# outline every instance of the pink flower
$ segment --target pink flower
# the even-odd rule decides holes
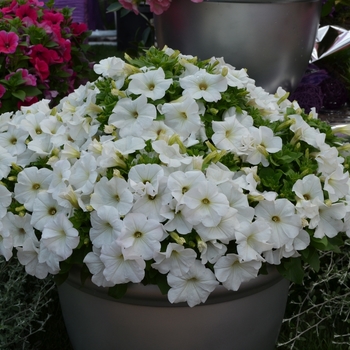
[[[37,57],[34,60],[34,66],[41,80],[44,80],[48,78],[50,74],[48,64],[44,61]]]
[[[23,106],[29,106],[39,101],[37,96],[31,97],[27,96],[29,97],[26,97],[24,101],[19,101],[17,104],[17,108],[19,109]]]
[[[6,88],[2,85],[0,83],[0,98],[2,98],[6,91]]]
[[[138,2],[134,0],[119,0],[120,4],[125,8],[129,10],[131,10],[136,14],[138,15],[139,14],[138,7]]]
[[[171,3],[171,0],[146,0],[146,2],[150,7],[151,12],[152,12],[157,15],[159,15],[161,14],[169,8]]]
[[[48,23],[51,25],[59,25],[63,22],[64,18],[63,14],[61,13],[48,10],[44,10],[43,22]]]
[[[87,25],[84,23],[77,23],[75,22],[70,25],[73,35],[78,36],[87,31],[88,29]]]
[[[32,21],[36,21],[38,16],[37,11],[28,3],[18,7],[15,12],[16,16],[20,18],[21,20],[27,17],[29,17]]]
[[[13,53],[15,52],[18,45],[19,39],[18,35],[16,33],[12,32],[7,32],[1,29],[0,34],[0,53],[4,53],[8,54]]]

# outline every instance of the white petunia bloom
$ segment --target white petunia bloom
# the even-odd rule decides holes
[[[155,106],[151,104],[147,103],[147,99],[145,95],[140,95],[137,99],[133,100],[130,98],[124,98],[118,101],[111,114],[109,118],[108,123],[113,125],[120,129],[119,133],[121,137],[130,136],[135,136],[139,137],[142,136],[143,130],[151,126],[152,122],[157,116],[157,112]]]
[[[13,238],[10,233],[9,231],[5,231],[1,228],[0,229],[0,256],[3,256],[7,262],[13,255],[12,251],[14,246],[13,243]],[[2,223],[0,226],[0,227],[2,227]]]
[[[163,140],[157,140],[159,141],[155,141],[151,144],[156,153],[157,152],[161,161],[168,166],[176,168],[181,166],[183,164],[189,164],[192,162],[192,158],[184,156],[180,153],[180,148],[178,144],[176,143],[172,145],[168,145],[168,143]]]
[[[164,230],[161,224],[157,220],[149,219],[142,213],[128,213],[123,220],[123,225],[120,236],[117,241],[119,245],[123,248],[122,252],[126,259],[133,259],[136,257],[141,258],[144,260],[148,260],[152,259],[155,253],[160,251],[160,242],[164,237]]]
[[[302,226],[302,222],[300,216],[296,214],[294,205],[286,199],[277,199],[274,201],[270,201],[264,200],[259,202],[255,209],[255,214],[258,219],[266,221],[271,228],[271,237],[268,243],[272,243],[274,248],[279,248],[286,244],[290,243],[299,233]]]
[[[167,274],[169,272],[176,276],[180,276],[188,272],[191,267],[194,263],[197,256],[197,253],[192,249],[188,248],[184,248],[183,246],[176,243],[168,243],[167,247],[165,252],[156,252],[153,258],[154,258],[155,262],[151,266],[156,269],[163,274]]]
[[[238,226],[239,222],[236,217],[237,210],[231,207],[230,207],[225,215],[221,217],[220,221],[214,226],[207,227],[201,223],[194,226],[194,228],[198,234],[204,242],[215,240],[218,240],[226,244],[227,244],[236,238],[235,233],[235,228]]]
[[[46,192],[42,192],[38,194],[33,203],[33,210],[32,214],[31,223],[34,227],[40,231],[42,231],[45,225],[56,218],[60,213],[67,215],[70,210],[61,206],[53,199],[52,195]]]
[[[0,133],[0,146],[7,150],[12,156],[18,155],[24,152],[26,148],[26,146],[25,142],[30,134],[27,131],[14,126],[10,125],[7,130],[6,133]]]
[[[189,171],[185,172],[181,171],[176,171],[169,174],[168,181],[167,185],[170,190],[173,197],[179,202],[180,202],[184,194],[194,187],[198,185],[198,183],[205,180],[205,175],[200,171]]]
[[[57,200],[59,199],[59,197],[60,193],[66,190],[67,186],[67,182],[71,174],[71,165],[69,161],[64,159],[65,160],[60,160],[56,162],[56,163],[52,165],[53,170],[52,173],[52,178],[47,191],[52,194],[53,198]]]
[[[84,194],[91,194],[98,175],[97,170],[97,166],[96,159],[90,154],[87,153],[82,155],[82,157],[73,164],[71,168],[71,174],[69,178],[69,181],[73,188],[80,191]]]
[[[0,186],[0,219],[1,219],[6,215],[8,206],[10,206],[10,205],[12,201],[12,194],[5,186],[1,185]]]
[[[208,102],[215,102],[221,99],[221,92],[226,91],[227,87],[227,83],[226,79],[221,75],[207,73],[205,69],[201,69],[193,75],[180,78],[180,85],[184,90],[182,95],[187,95],[197,100],[202,98]]]
[[[250,134],[247,128],[240,123],[237,118],[232,116],[233,117],[228,117],[223,121],[213,121],[212,125],[214,133],[212,137],[212,141],[217,148],[237,152],[241,146],[243,137],[248,137]]]
[[[42,232],[41,242],[46,248],[59,256],[63,260],[67,259],[72,253],[74,248],[78,246],[80,240],[79,233],[73,226],[73,225],[64,213],[59,213],[53,220],[48,222],[45,226]]]
[[[260,128],[252,127],[249,128],[249,135],[243,135],[241,142],[242,144],[238,149],[239,154],[242,155],[246,162],[255,165],[262,163],[263,166],[267,167],[269,164],[267,157],[269,153],[276,153],[282,149],[282,140],[279,136],[274,136],[273,131],[269,128],[264,126],[258,127]]]
[[[14,156],[10,154],[8,150],[1,146],[0,147],[0,179],[3,178],[7,177],[10,172],[12,163],[16,163],[17,158]]]
[[[195,260],[189,271],[181,276],[176,276],[169,272],[167,278],[168,283],[171,288],[168,292],[168,298],[171,303],[186,302],[191,307],[205,302],[210,294],[217,286],[219,284],[211,270],[202,265],[200,261]]]
[[[344,172],[344,170],[343,166],[338,166],[335,171],[326,176],[324,182],[324,190],[328,191],[329,199],[334,202],[341,198],[343,198],[349,191],[349,174],[348,172]]]
[[[160,209],[160,215],[168,220],[164,225],[164,229],[169,232],[177,230],[176,231],[181,234],[187,234],[192,231],[193,225],[188,222],[182,214],[181,210],[184,205],[177,206],[177,201],[174,199],[170,201],[169,205],[163,205]]]
[[[124,179],[118,177],[114,177],[109,180],[105,177],[102,177],[99,182],[97,182],[94,188],[94,192],[92,193],[91,198],[90,204],[94,209],[98,209],[103,206],[109,206],[113,207],[117,209],[120,215],[124,215],[128,213],[132,207],[133,203],[133,195],[129,189],[128,184]]]
[[[48,273],[52,271],[48,265],[44,262],[39,262],[38,255],[39,257],[39,242],[29,238],[24,242],[23,247],[17,247],[18,251],[17,253],[18,259],[21,264],[25,266],[25,270],[28,274],[36,277],[40,279],[44,279],[48,274]]]
[[[268,223],[261,220],[257,220],[252,223],[246,222],[242,222],[237,228],[235,233],[237,245],[237,251],[241,261],[250,261],[255,260],[260,261],[264,261],[261,255],[264,252],[272,249],[274,244],[268,243],[271,237],[271,228]]]
[[[110,58],[103,59],[97,64],[95,64],[93,68],[96,74],[99,74],[105,77],[108,77],[113,78],[116,84],[116,87],[120,89],[123,86],[126,75],[124,68],[125,68],[125,63],[122,59],[115,57],[108,57]]]
[[[316,155],[315,160],[317,161],[318,165],[318,171],[324,174],[329,174],[334,172],[339,166],[339,164],[343,162],[343,158],[339,156],[338,150],[334,147],[330,147],[324,150],[323,150]]]
[[[213,240],[205,242],[205,247],[201,252],[201,258],[202,264],[206,264],[208,262],[212,264],[214,264],[225,254],[227,250],[227,246],[226,245],[215,240]]]
[[[170,127],[178,134],[183,137],[187,138],[191,133],[195,133],[200,129],[201,125],[201,121],[199,113],[199,108],[197,102],[191,96],[186,96],[170,103],[166,103],[162,105],[160,109],[165,118],[164,123]]]
[[[33,207],[34,201],[39,193],[45,192],[48,190],[52,177],[52,171],[48,169],[44,168],[39,169],[35,167],[30,167],[22,170],[18,175],[17,182],[15,186],[14,192],[16,200],[24,205],[27,210],[33,211]]]
[[[9,211],[1,220],[3,227],[2,232],[9,232],[12,238],[13,242],[13,246],[16,247],[22,246],[27,238],[36,239],[35,232],[31,223],[31,215],[27,213],[23,216],[15,215]]]
[[[89,234],[92,244],[98,248],[100,248],[104,245],[108,245],[119,237],[121,232],[122,226],[122,220],[121,220],[117,209],[111,206],[101,206],[95,211],[91,212],[91,226]]]
[[[128,89],[131,93],[138,95],[143,95],[154,100],[160,99],[164,96],[167,89],[169,88],[173,81],[172,79],[165,79],[165,74],[162,68],[158,68],[157,70],[152,70],[142,73],[137,73],[129,76],[130,81]]]
[[[315,229],[314,236],[316,238],[321,238],[325,236],[330,238],[335,237],[338,233],[343,231],[344,227],[343,218],[344,220],[347,211],[344,203],[335,203],[327,205],[326,203],[322,202],[318,199],[315,199],[316,203],[319,209],[318,215],[314,217],[310,220],[309,227],[311,229]]]
[[[214,266],[214,270],[217,280],[221,282],[226,289],[235,291],[238,290],[242,283],[248,281],[257,277],[260,268],[262,264],[261,261],[255,261],[241,262],[239,256],[235,254],[228,254],[219,259]]]
[[[146,184],[149,183],[153,188],[155,193],[157,193],[159,184],[159,180],[164,176],[164,171],[160,165],[156,164],[138,164],[131,168],[128,177],[130,186],[136,193],[143,194],[146,192]]]
[[[92,252],[90,252],[85,256],[83,261],[87,266],[89,270],[92,275],[91,280],[95,285],[102,287],[110,287],[114,286],[114,282],[108,281],[106,279],[103,273],[105,266],[103,262],[101,261],[100,257],[101,253],[101,249],[94,246],[92,248]]]
[[[191,224],[196,225],[201,223],[206,226],[212,227],[218,224],[223,216],[225,216],[229,209],[229,204],[225,195],[219,192],[218,188],[212,183],[208,181],[203,181],[185,193],[180,202],[180,204],[184,204],[182,212],[185,217]]]
[[[100,258],[102,262],[105,266],[103,273],[107,281],[111,282],[114,284],[121,284],[130,282],[135,283],[141,282],[145,275],[145,268],[146,264],[143,258],[139,257],[134,257],[131,259],[127,259],[123,256],[122,249],[118,243],[115,241],[110,244],[102,247],[101,252]]]

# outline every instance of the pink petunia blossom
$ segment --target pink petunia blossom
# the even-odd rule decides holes
[[[1,83],[0,85],[0,98],[2,98],[6,91],[6,89]]]
[[[166,11],[170,6],[171,2],[171,0],[146,0],[146,2],[150,7],[151,12],[152,12],[157,15],[159,15]]]
[[[28,3],[18,7],[15,12],[16,16],[20,18],[21,20],[28,17],[33,21],[36,21],[38,16],[38,14],[36,10]]]
[[[7,32],[1,29],[0,34],[0,53],[4,53],[8,54],[13,53],[15,52],[18,45],[19,39],[18,35],[16,33],[12,32]]]
[[[138,2],[134,0],[119,0],[120,4],[126,9],[131,10],[137,15],[139,14],[138,6]]]

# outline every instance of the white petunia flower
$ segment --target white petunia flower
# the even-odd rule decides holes
[[[135,136],[139,137],[142,136],[143,130],[151,126],[152,122],[157,116],[157,112],[155,106],[151,104],[147,103],[147,99],[145,95],[142,95],[134,100],[130,98],[124,98],[118,101],[111,114],[109,118],[108,123],[113,125],[120,129],[119,133],[121,137],[130,136]]]
[[[101,252],[100,258],[102,262],[105,266],[103,273],[107,281],[111,282],[115,284],[122,284],[130,282],[135,283],[141,282],[145,275],[145,270],[146,264],[143,258],[139,257],[134,257],[131,259],[127,259],[123,256],[122,249],[118,243],[115,241],[110,244],[102,247]]]
[[[92,252],[90,252],[85,256],[83,261],[87,266],[89,270],[92,275],[91,280],[95,285],[102,287],[110,287],[114,286],[114,282],[108,281],[106,279],[103,273],[105,266],[103,262],[101,261],[100,257],[101,253],[101,249],[94,246],[92,248]]]
[[[208,227],[200,223],[194,226],[194,228],[198,234],[204,242],[215,240],[218,240],[226,244],[235,239],[236,238],[235,233],[236,229],[239,224],[239,222],[236,217],[237,210],[230,207],[225,215],[221,217],[220,221],[214,226]]]
[[[156,220],[148,219],[143,213],[128,213],[123,220],[123,225],[120,236],[117,241],[123,249],[123,254],[126,259],[133,259],[136,257],[141,258],[144,260],[148,260],[152,259],[155,253],[160,251],[160,242],[163,238],[164,232],[162,225]]]
[[[310,220],[309,227],[311,229],[315,229],[314,237],[319,238],[326,236],[330,238],[335,237],[338,233],[343,231],[344,225],[343,220],[346,214],[346,208],[344,203],[335,203],[327,205],[326,203],[322,202],[318,199],[315,199],[317,206],[318,204],[319,211],[318,215],[314,217]]]
[[[152,148],[157,152],[161,161],[168,166],[176,168],[181,166],[183,164],[190,164],[193,160],[189,157],[183,156],[180,152],[180,148],[178,144],[176,143],[172,145],[168,145],[168,143],[163,140],[157,140],[159,141],[154,141],[152,144]]]
[[[277,199],[274,201],[270,201],[264,200],[259,202],[255,209],[255,214],[257,218],[266,221],[271,228],[271,238],[268,242],[273,244],[275,248],[279,248],[292,241],[299,234],[302,224],[300,216],[296,214],[294,205],[286,199]]]
[[[191,224],[196,225],[200,223],[208,227],[212,227],[218,224],[223,216],[225,216],[229,209],[229,204],[225,195],[219,192],[218,188],[212,183],[208,181],[203,181],[185,193],[180,202],[180,204],[185,204],[182,212],[185,217]]]
[[[24,242],[23,247],[18,247],[17,257],[20,263],[25,266],[25,270],[28,274],[36,277],[40,279],[44,279],[48,274],[51,270],[47,264],[43,262],[39,262],[38,255],[39,257],[39,242],[35,241],[29,238]]]
[[[12,163],[16,163],[17,158],[9,153],[9,151],[1,146],[0,147],[0,179],[7,177],[10,172]]]
[[[80,240],[79,233],[73,226],[73,225],[64,213],[59,213],[53,220],[48,222],[45,226],[42,232],[41,242],[46,248],[59,256],[63,260],[67,259],[72,253],[74,248],[78,246]]]
[[[214,266],[215,275],[218,281],[220,281],[223,285],[223,286],[229,290],[237,291],[243,282],[248,281],[257,277],[260,268],[262,264],[261,261],[256,261],[240,262],[240,257],[235,254],[228,254],[219,259]]]
[[[227,82],[225,78],[220,74],[211,74],[202,69],[201,69],[194,74],[190,76],[186,76],[180,79],[180,85],[184,90],[182,95],[187,95],[197,100],[202,98],[208,102],[215,102],[221,99],[221,92],[226,91],[227,87]]]
[[[239,154],[245,159],[245,161],[251,164],[256,165],[260,163],[265,167],[269,165],[267,157],[270,153],[276,153],[282,149],[282,140],[279,136],[274,136],[273,131],[269,128],[264,126],[258,127],[260,128],[252,127],[249,128],[249,135],[243,136],[241,141],[242,145],[238,149]]]
[[[12,201],[12,194],[5,186],[1,185],[0,186],[0,219],[1,219],[6,215],[8,206],[10,206],[10,205]]]
[[[9,231],[2,231],[4,230],[0,228],[0,255],[4,257],[7,262],[13,255],[12,251],[14,246],[13,243],[13,238],[10,233]],[[2,225],[1,223],[0,227],[2,227]]]
[[[168,243],[167,247],[165,252],[156,252],[153,258],[154,258],[155,262],[151,266],[156,269],[163,274],[167,274],[169,272],[176,276],[180,276],[188,272],[190,268],[194,263],[197,256],[196,252],[192,249],[188,248],[184,248],[183,246],[176,243]]]
[[[339,156],[338,150],[334,147],[330,147],[324,150],[323,150],[316,155],[315,160],[317,161],[318,165],[318,171],[324,174],[329,174],[334,172],[339,166],[339,164],[343,162],[343,158]]]
[[[34,239],[36,238],[34,230],[31,224],[31,215],[27,213],[23,216],[15,215],[9,211],[1,220],[3,227],[2,232],[9,232],[13,240],[13,246],[16,247],[23,246],[25,240],[29,238]]]
[[[109,206],[101,206],[95,211],[91,213],[91,226],[89,234],[92,244],[98,248],[100,248],[104,245],[108,245],[119,237],[121,232],[122,225],[122,221],[119,216],[118,210],[116,208]]]
[[[39,169],[36,167],[30,167],[26,168],[18,174],[17,181],[18,181],[15,185],[14,193],[16,200],[24,205],[26,209],[32,211],[33,207],[34,201],[39,193],[47,191],[49,187],[52,177],[52,171],[48,169],[44,168]]]
[[[226,245],[215,240],[213,240],[205,242],[205,247],[201,252],[201,258],[202,264],[206,264],[208,262],[212,264],[214,264],[225,254],[227,250],[227,246]]]
[[[349,191],[349,174],[348,172],[344,172],[344,168],[342,166],[338,166],[335,171],[326,176],[324,182],[324,190],[328,191],[329,199],[334,202],[341,198],[343,198]]]
[[[12,156],[18,155],[24,152],[26,148],[26,146],[25,142],[30,134],[27,131],[14,126],[10,125],[7,131],[3,133],[0,133],[0,146],[7,150]]]
[[[236,152],[242,144],[242,138],[250,136],[248,129],[239,122],[236,117],[229,117],[222,121],[213,121],[212,124],[214,133],[212,137],[212,140],[215,146],[220,149],[228,150]]]
[[[75,189],[80,191],[84,194],[91,194],[98,175],[97,170],[97,166],[96,159],[90,154],[86,153],[78,160],[72,165],[71,170],[71,174],[69,178],[69,182]]]
[[[157,70],[151,70],[144,73],[138,73],[128,76],[131,80],[129,84],[128,89],[131,93],[138,95],[143,95],[154,100],[160,99],[164,96],[166,91],[172,83],[172,79],[165,79],[165,74],[162,68],[158,68]]]
[[[128,213],[132,207],[133,203],[133,195],[129,189],[128,184],[124,179],[118,177],[114,177],[109,180],[105,177],[102,177],[99,182],[97,182],[94,188],[94,192],[92,193],[91,198],[90,204],[94,209],[98,209],[103,206],[111,206],[117,209],[120,215],[124,215]]]
[[[126,75],[124,68],[125,68],[125,63],[122,59],[115,57],[108,57],[110,58],[103,59],[97,64],[95,64],[93,68],[96,74],[99,74],[105,77],[109,77],[113,79],[116,83],[116,87],[119,89],[123,86]]]
[[[164,229],[169,232],[177,230],[176,231],[181,234],[187,234],[192,231],[193,225],[188,222],[182,214],[181,210],[184,205],[177,206],[177,201],[174,199],[170,201],[169,205],[163,205],[160,209],[160,215],[168,220],[164,225]]]
[[[200,129],[201,125],[201,121],[199,113],[199,108],[197,102],[191,96],[186,96],[170,103],[166,103],[162,105],[160,109],[165,118],[164,123],[173,129],[176,133],[185,138],[189,137],[190,134],[196,132]]]
[[[168,298],[171,303],[186,302],[191,307],[205,302],[210,294],[216,287],[219,284],[211,270],[202,265],[200,261],[195,260],[189,271],[181,276],[176,276],[169,272],[167,278],[168,283],[171,288],[168,292]]]
[[[260,261],[264,261],[261,255],[264,252],[272,249],[274,244],[268,243],[271,237],[271,229],[269,225],[265,222],[261,220],[257,220],[252,223],[246,222],[242,222],[236,230],[235,236],[236,236],[237,247],[237,251],[241,261],[250,261],[255,260]]]
[[[63,207],[58,205],[57,201],[53,199],[52,195],[46,192],[40,192],[36,197],[33,203],[33,210],[32,214],[31,223],[35,228],[41,231],[43,230],[45,225],[49,222],[55,219],[60,213],[67,214],[69,213],[69,209]]]

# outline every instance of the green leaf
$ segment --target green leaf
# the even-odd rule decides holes
[[[116,2],[112,4],[107,7],[106,12],[108,13],[117,11],[123,8],[123,6],[118,2]]]
[[[304,271],[301,259],[300,257],[296,258],[292,258],[287,260],[282,261],[281,265],[278,265],[277,268],[278,270],[281,274],[283,276],[289,280],[297,284],[301,284],[303,280],[304,275]]]
[[[24,101],[26,97],[26,93],[22,90],[19,90],[12,92],[12,95],[17,98],[21,100],[22,101]]]
[[[125,294],[127,290],[128,286],[128,284],[118,284],[114,286],[109,288],[108,293],[108,295],[116,299],[118,299],[122,298]]]
[[[318,272],[320,268],[320,260],[319,255],[316,249],[312,247],[310,247],[302,251],[300,251],[300,253],[305,261],[314,269],[314,271]]]

